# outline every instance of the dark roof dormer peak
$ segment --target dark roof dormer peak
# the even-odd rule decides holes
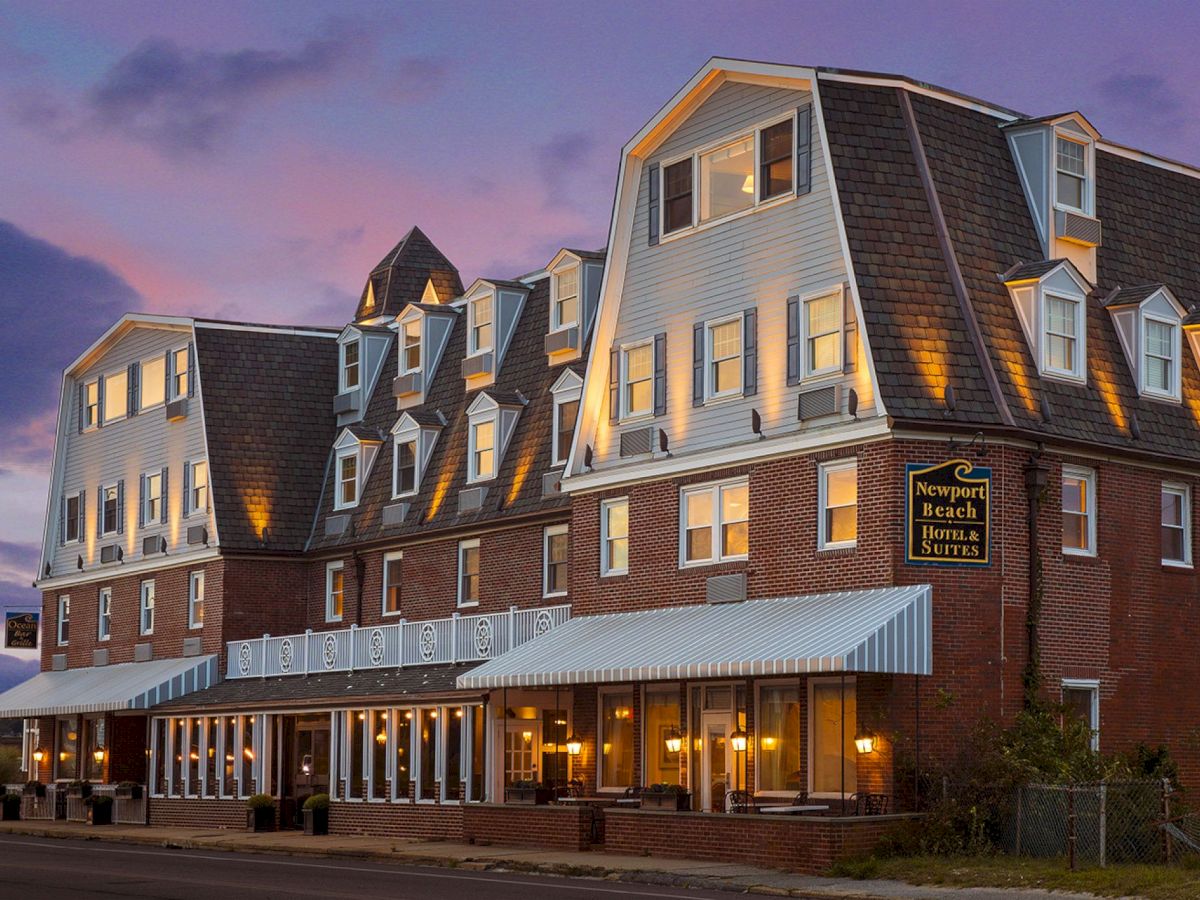
[[[462,282],[457,269],[417,226],[413,226],[395,247],[385,255],[371,272],[362,292],[355,316],[356,320],[395,316],[408,304],[426,301],[432,296],[444,300],[462,294]]]

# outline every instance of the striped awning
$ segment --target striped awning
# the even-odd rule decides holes
[[[142,709],[209,686],[220,680],[216,655],[180,658],[43,672],[0,695],[0,718],[19,718]]]
[[[701,604],[604,615],[574,617],[562,626],[458,677],[459,688],[479,689],[698,678],[786,675],[826,672],[867,672],[926,675],[931,673],[931,586],[914,585],[719,604]]]

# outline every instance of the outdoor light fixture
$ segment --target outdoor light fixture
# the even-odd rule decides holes
[[[748,735],[746,731],[739,727],[730,736],[731,746],[735,752],[743,752],[747,749],[748,739]]]
[[[40,765],[45,758],[45,751],[39,748],[33,751],[32,757],[35,763]]]
[[[570,756],[579,756],[582,751],[582,739],[573,733],[567,737],[565,744],[567,751]]]
[[[683,738],[678,728],[672,726],[667,733],[665,740],[666,749],[670,753],[679,753],[682,748]]]
[[[385,730],[380,730],[380,732],[376,734],[375,739],[378,744],[382,745],[386,744],[387,739],[387,735]]]
[[[412,710],[406,710],[403,717],[407,720],[411,720],[413,716]]]
[[[873,734],[868,731],[860,731],[855,737],[855,744],[857,751],[861,754],[869,754],[873,752],[875,748],[875,738]]]
[[[303,775],[307,776],[312,774],[312,758],[311,754],[305,754],[302,759],[301,772]]]
[[[93,758],[97,764],[103,764],[106,754],[104,747],[97,747],[93,752]]]
[[[249,748],[245,748],[243,752],[246,759],[252,761],[254,758],[254,754],[253,750]]]
[[[365,712],[359,712],[358,715],[358,720],[360,721],[364,721],[365,719]]]
[[[438,710],[434,709],[430,711],[430,718],[435,720],[438,716]]]
[[[531,744],[533,735],[531,731],[522,731],[522,738],[525,744]]]
[[[460,707],[455,709],[455,718],[462,718],[464,713],[463,709]],[[564,724],[566,723],[561,723]]]
[[[193,761],[199,761],[200,757],[198,751],[190,751],[189,758]]]

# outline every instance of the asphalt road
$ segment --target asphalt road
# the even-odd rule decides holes
[[[641,898],[729,898],[727,893],[571,878],[406,866],[344,860],[206,851],[175,850],[97,842],[12,836],[0,838],[0,897],[21,900],[133,897],[166,900],[231,900],[238,898],[288,898],[305,897],[404,900],[447,900],[480,897],[489,900],[637,900]]]

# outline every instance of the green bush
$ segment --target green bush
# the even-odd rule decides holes
[[[91,804],[93,808],[110,806],[113,802],[113,797],[106,795],[96,795],[91,798]]]
[[[20,783],[22,774],[21,765],[22,760],[20,749],[13,747],[0,748],[0,784]]]
[[[247,807],[250,809],[260,809],[273,808],[275,805],[275,798],[271,795],[263,793],[259,793],[251,796],[247,801]]]
[[[320,793],[309,796],[304,802],[303,809],[308,810],[327,810],[330,805],[330,796],[326,793]]]

